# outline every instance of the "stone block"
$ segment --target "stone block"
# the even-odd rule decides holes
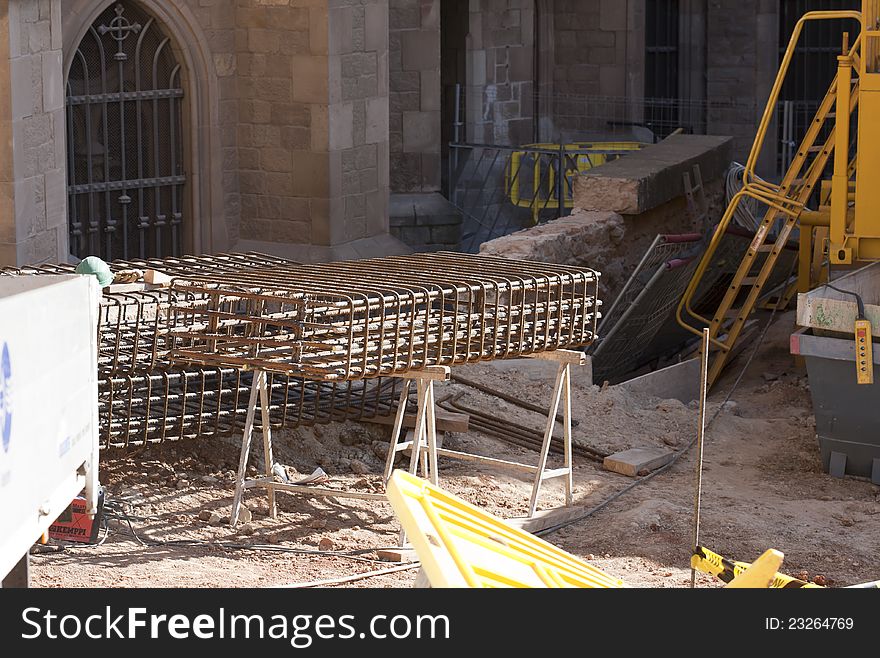
[[[51,112],[64,108],[64,78],[61,51],[50,51],[42,54],[41,59],[43,96],[42,101],[42,108],[44,112]]]
[[[366,117],[365,142],[371,144],[385,141],[388,139],[389,125],[389,99],[384,97],[380,97],[366,100]]]
[[[328,10],[328,28],[329,32],[328,51],[330,55],[337,55],[352,52],[354,49],[353,44],[354,22],[354,7],[334,7]]]
[[[431,30],[414,30],[401,33],[401,52],[403,71],[440,69],[440,36],[439,31]]]
[[[288,149],[275,146],[263,148],[260,155],[260,162],[262,167],[265,171],[276,172],[292,172],[292,158]]]
[[[316,197],[327,197],[329,190],[329,161],[327,153],[304,151],[295,151],[293,155],[293,196]]]
[[[327,57],[310,55],[298,55],[292,57],[293,67],[293,86],[291,100],[310,103],[328,103],[328,77],[329,63]]]
[[[600,0],[599,15],[599,26],[601,30],[614,31],[627,29],[627,13],[628,3],[617,0]]]
[[[32,77],[33,55],[14,59],[9,62],[11,85],[12,107],[12,120],[19,120],[31,116],[34,112],[34,87],[32,83]],[[35,57],[39,62],[39,56]]]
[[[46,172],[44,176],[45,193],[45,206],[46,220],[48,228],[66,227],[68,222],[67,211],[67,188],[66,171],[60,168]]]
[[[403,149],[406,153],[440,152],[440,128],[439,113],[431,112],[404,112],[403,117]]]
[[[441,78],[439,70],[431,70],[420,72],[420,109],[425,112],[430,111],[435,111],[439,112],[441,109]]]
[[[474,50],[468,52],[467,58],[468,70],[468,82],[469,86],[480,87],[485,85],[487,81],[487,66],[486,62],[487,56],[486,51],[482,50]]]
[[[633,477],[652,471],[672,461],[674,454],[671,450],[655,447],[650,448],[636,448],[613,454],[604,458],[603,467],[607,470]]]
[[[508,79],[513,82],[522,81],[530,81],[534,79],[534,49],[530,47],[520,46],[516,46],[508,49]]]
[[[270,237],[271,241],[298,244],[307,244],[311,242],[311,226],[309,221],[273,221],[271,224]]]
[[[578,176],[574,185],[574,206],[579,209],[615,212],[626,215],[638,215],[667,202],[683,194],[682,173],[690,172],[694,164],[700,164],[703,180],[707,182],[719,178],[729,166],[732,156],[732,141],[731,137],[688,135],[677,135]]]
[[[352,148],[353,144],[353,104],[349,102],[347,103],[335,103],[329,106],[328,110],[329,122],[329,148],[332,150],[343,150]]]
[[[388,29],[389,9],[387,0],[368,5],[364,9],[365,50],[369,51],[385,51],[388,47]]]
[[[316,55],[329,55],[329,30],[328,19],[329,15],[326,6],[311,6],[309,9],[309,46],[311,54]]]

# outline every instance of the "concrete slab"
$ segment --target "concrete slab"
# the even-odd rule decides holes
[[[700,364],[699,359],[690,359],[680,363],[646,374],[618,384],[614,387],[636,395],[651,396],[664,399],[676,399],[685,404],[697,399],[699,395],[700,373]]]
[[[700,166],[703,181],[708,182],[721,178],[732,160],[732,138],[723,136],[675,135],[660,142],[580,175],[574,184],[574,207],[589,211],[608,211],[628,215],[639,215],[684,194],[683,175],[696,164]]]
[[[655,448],[636,448],[613,454],[604,459],[603,467],[607,470],[629,476],[634,477],[645,471],[649,472],[663,466],[671,461],[674,455],[672,451],[660,447]]]

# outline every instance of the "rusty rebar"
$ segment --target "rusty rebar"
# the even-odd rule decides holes
[[[214,276],[178,278],[171,283],[175,299],[166,324],[171,338],[172,360],[183,363],[254,368],[329,381],[355,379],[402,373],[432,365],[453,365],[587,345],[594,339],[598,312],[598,273],[585,268],[452,253],[433,253],[291,267],[285,266]]]

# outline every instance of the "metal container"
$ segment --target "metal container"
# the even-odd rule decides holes
[[[846,474],[871,478],[875,484],[880,484],[880,376],[870,385],[858,385],[856,379],[855,344],[853,339],[811,335],[812,329],[803,329],[791,336],[791,352],[804,358],[808,373],[822,463],[825,471],[836,477],[842,477]],[[880,372],[880,349],[874,349],[873,356],[875,371]]]
[[[855,294],[863,301],[866,317],[871,323],[874,340],[880,338],[880,263],[873,263],[834,279],[833,288],[821,286],[798,296],[797,323],[805,329],[792,335],[791,352],[804,357],[807,367],[823,464],[826,471],[839,478],[846,474],[870,477],[874,483],[880,484],[880,372],[880,345],[874,347],[875,384],[859,385],[856,378],[854,327],[858,312]]]

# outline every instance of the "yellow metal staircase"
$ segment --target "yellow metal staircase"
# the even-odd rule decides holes
[[[703,327],[708,326],[713,354],[710,359],[709,384],[713,384],[721,373],[751,313],[770,292],[765,287],[808,201],[816,189],[835,147],[835,126],[840,114],[850,115],[857,109],[859,96],[859,78],[843,77],[852,80],[849,107],[837,108],[837,87],[839,75],[833,80],[787,172],[778,186],[761,180],[754,172],[797,41],[807,21],[848,18],[861,22],[861,13],[852,11],[808,12],[796,25],[766,108],[745,170],[743,187],[731,200],[678,307],[677,318],[681,326],[697,335],[701,335]],[[704,317],[693,309],[695,294],[739,205],[746,196],[758,200],[768,208],[752,241],[721,301],[711,318]],[[776,303],[780,309],[787,305],[795,291],[793,285],[780,294]],[[858,69],[861,35],[848,54],[853,61],[853,69]],[[809,253],[805,259],[803,247],[800,255],[801,265],[809,271]],[[773,234],[773,229],[781,218],[781,228]],[[802,231],[812,232],[812,227],[803,226]],[[854,174],[855,165],[853,161],[850,173]]]

